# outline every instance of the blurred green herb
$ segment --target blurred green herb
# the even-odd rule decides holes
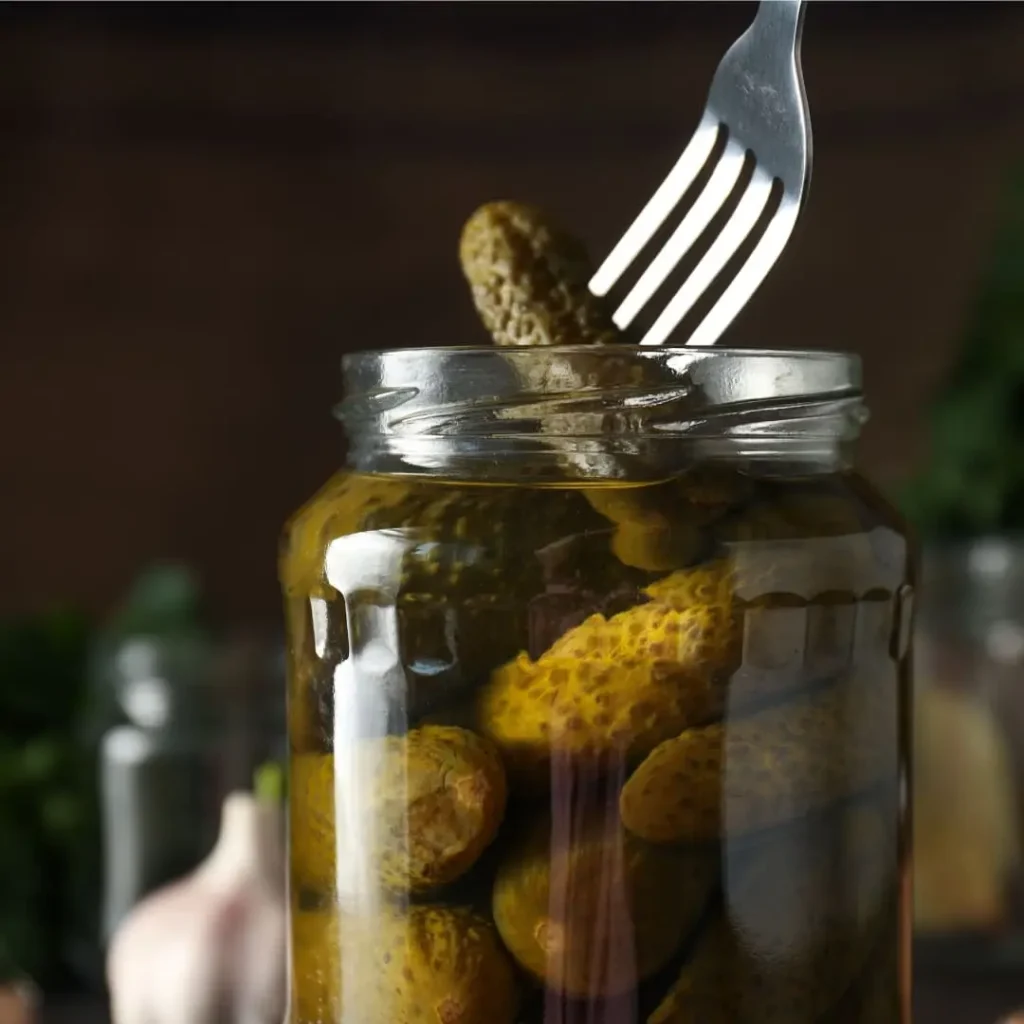
[[[77,923],[74,918],[97,855],[95,776],[86,751],[78,743],[78,727],[85,699],[89,633],[84,619],[64,612],[0,623],[0,975],[28,974],[44,985],[59,986],[69,981],[68,940]]]
[[[201,587],[197,575],[187,566],[176,563],[157,563],[148,567],[137,577],[125,598],[106,625],[104,631],[121,637],[153,635],[157,636],[184,631],[191,632],[202,617]]]
[[[962,342],[961,353],[930,411],[930,451],[927,463],[901,494],[903,508],[925,538],[948,538],[1024,530],[1024,166],[1012,174],[989,263]]]
[[[158,562],[146,567],[134,581],[127,593],[98,631],[91,655],[90,674],[92,682],[88,695],[88,705],[83,709],[82,734],[87,745],[99,745],[103,734],[114,724],[125,721],[124,711],[120,704],[118,654],[125,642],[133,638],[161,638],[199,635],[202,631],[200,626],[203,616],[200,581],[188,566],[171,562]]]
[[[282,765],[275,761],[269,761],[260,765],[254,773],[253,790],[257,799],[271,803],[280,803],[287,800],[286,775]]]

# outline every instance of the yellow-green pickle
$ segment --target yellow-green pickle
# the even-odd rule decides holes
[[[605,305],[586,290],[591,268],[582,246],[537,209],[503,201],[478,209],[463,231],[459,258],[487,336],[477,348],[390,349],[346,357],[341,412],[349,443],[347,464],[287,523],[279,556],[289,645],[291,1024],[908,1024],[904,807],[912,564],[902,522],[852,467],[852,449],[864,412],[857,359],[836,353],[638,347],[616,329]]]

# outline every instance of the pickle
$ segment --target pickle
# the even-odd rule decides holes
[[[724,912],[711,921],[677,980],[648,1022],[655,1024],[812,1024],[836,1006],[864,969],[895,900],[897,859],[894,838],[875,806],[856,805],[824,820],[784,829],[728,858]]]
[[[736,958],[736,948],[733,936],[723,915],[717,914],[714,919],[706,924],[695,948],[676,981],[661,1002],[648,1018],[648,1024],[741,1024],[735,1007],[736,999],[731,989],[733,969]]]
[[[737,471],[721,467],[695,467],[678,477],[656,484],[631,488],[613,486],[589,488],[585,493],[592,506],[617,526],[612,541],[612,550],[622,564],[653,572],[684,568],[706,554],[710,541],[708,527],[732,513],[750,499],[754,489],[754,480]]]
[[[455,727],[426,726],[403,737],[387,737],[369,813],[382,838],[381,881],[389,889],[421,891],[454,881],[470,868],[495,836],[505,812],[506,786],[503,768],[491,744],[470,731]]]
[[[519,1000],[512,964],[499,942],[493,926],[470,910],[456,907],[424,906],[402,911],[385,906],[376,913],[338,915],[321,912],[294,916],[292,1024],[339,1024],[344,1020],[357,1020],[362,1024],[513,1024]]]
[[[492,841],[504,815],[506,796],[504,769],[490,743],[464,728],[426,725],[405,735],[358,742],[355,763],[347,762],[343,799],[351,800],[362,831],[349,829],[344,839],[374,863],[380,885],[394,892],[421,892],[451,883],[467,871]],[[293,814],[300,827],[293,829],[292,848],[293,877],[298,885],[331,892],[335,884],[335,758],[330,755],[296,757],[293,769]]]
[[[611,550],[622,564],[653,572],[683,567],[693,563],[705,547],[705,538],[700,526],[688,516],[689,510],[679,502],[674,480],[668,483],[633,488],[609,487],[587,488],[584,493],[592,506],[616,526],[611,541]]]
[[[619,334],[603,301],[590,293],[587,286],[593,269],[583,246],[535,207],[513,202],[493,202],[479,208],[464,226],[458,254],[477,309],[494,342],[500,346],[540,346],[598,344],[616,341]]]
[[[839,475],[830,475],[817,482],[760,483],[755,499],[715,524],[716,538],[729,549],[736,570],[738,595],[755,602],[761,594],[787,594],[812,601],[822,594],[845,594],[853,601],[869,594],[895,593],[906,580],[906,543],[892,530],[871,528],[878,521],[860,499],[852,482]]]
[[[480,207],[464,226],[460,246],[460,261],[478,312],[494,343],[500,347],[599,346],[602,351],[565,353],[533,364],[515,363],[526,393],[548,391],[554,383],[563,396],[572,396],[577,411],[539,408],[546,437],[558,448],[558,438],[570,436],[586,418],[607,425],[601,413],[588,405],[587,394],[596,386],[634,388],[642,384],[653,385],[662,374],[655,361],[626,373],[620,360],[606,347],[623,339],[603,299],[593,295],[587,287],[593,270],[583,245],[535,207],[512,202],[494,202]],[[698,541],[692,530],[640,524],[648,510],[642,496],[620,491],[615,498],[626,518],[609,516],[618,526],[612,538],[612,550],[625,565],[657,572],[691,562]],[[590,478],[624,476],[615,456],[585,454],[570,446],[562,451],[560,465],[568,474]],[[587,488],[583,494],[601,512],[608,493]]]
[[[750,715],[687,730],[658,746],[627,781],[619,798],[623,822],[632,832],[652,842],[688,842],[714,840],[722,835],[735,836],[794,820],[897,776],[897,689],[882,682],[854,676],[824,689]]]
[[[495,741],[510,772],[536,780],[546,775],[552,758],[567,755],[579,764],[601,766],[609,756],[628,759],[646,754],[660,742],[692,724],[706,720],[720,710],[722,697],[721,676],[738,658],[739,622],[732,600],[729,568],[722,562],[679,572],[645,588],[649,601],[608,618],[596,614],[569,631],[535,662],[524,654],[496,671],[480,695],[479,716],[482,731]]]
[[[718,848],[682,852],[649,846],[623,832],[616,821],[589,815],[581,826],[559,821],[559,835],[547,820],[536,824],[524,840],[510,850],[498,870],[494,888],[493,916],[505,945],[525,969],[548,986],[575,998],[598,999],[626,992],[667,963],[695,925],[714,888],[718,872]]]
[[[678,479],[678,489],[688,508],[689,517],[705,525],[718,521],[728,514],[744,507],[751,501],[756,491],[754,478],[731,465],[704,464],[693,467]]]
[[[802,540],[864,533],[871,515],[841,475],[827,475],[820,479],[808,478],[792,480],[762,479],[747,500],[719,524],[718,533],[722,540],[737,542]]]
[[[890,916],[898,890],[896,832],[880,810],[889,804],[873,800],[854,804],[831,815],[774,832],[744,851],[730,855],[725,886],[726,911],[740,950],[734,977],[741,1019],[762,1022],[815,1021],[837,1004],[861,973]]]
[[[519,999],[512,965],[498,938],[493,925],[469,909],[425,906],[412,908],[406,913],[384,914],[378,934],[366,937],[375,954],[365,973],[359,970],[361,957],[355,955],[352,974],[358,977],[358,998],[353,1004],[355,1020],[385,1024],[510,1024],[515,1020]]]

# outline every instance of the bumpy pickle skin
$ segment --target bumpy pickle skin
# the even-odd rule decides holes
[[[382,885],[394,891],[425,891],[456,880],[472,866],[494,838],[504,816],[507,793],[504,769],[492,745],[471,731],[457,727],[427,726],[409,732],[405,737],[388,737],[383,741],[386,746],[370,812],[380,831]]]
[[[895,900],[896,846],[876,807],[858,804],[828,819],[783,830],[744,852],[724,881],[726,907],[709,924],[677,980],[648,1020],[650,1024],[813,1024],[834,1010],[864,971]]]
[[[854,676],[798,699],[736,719],[686,730],[656,747],[626,782],[619,798],[622,820],[630,830],[648,841],[666,843],[710,841],[722,835],[737,836],[797,819],[897,776],[898,742],[896,732],[898,694],[894,682],[883,673],[879,680]]]
[[[610,759],[642,757],[662,741],[694,723],[707,720],[719,710],[722,696],[721,679],[738,656],[739,622],[732,598],[728,564],[711,563],[698,569],[679,571],[645,589],[650,601],[610,617],[594,615],[567,632],[535,662],[524,653],[495,672],[481,692],[478,707],[480,729],[495,742],[510,773],[522,779],[543,782],[549,774],[552,757],[600,768]]]
[[[593,269],[585,250],[578,240],[561,229],[537,208],[519,202],[491,202],[479,208],[464,225],[459,248],[460,261],[478,313],[498,346],[539,346],[601,344],[616,341],[619,335],[602,300],[590,294],[587,285]]]
[[[557,833],[548,821],[538,822],[506,855],[497,872],[493,895],[493,917],[506,947],[526,971],[552,989],[573,998],[597,1000],[631,991],[640,981],[662,968],[691,932],[711,896],[718,876],[718,848],[682,852],[649,846],[626,834],[613,817],[589,816],[568,835],[570,824],[559,820]]]
[[[295,995],[291,1024],[340,1024],[344,1020],[357,1020],[362,1024],[513,1024],[520,1000],[512,963],[500,942],[492,924],[466,907],[422,906],[403,911],[383,906],[377,914],[339,915],[325,913],[296,915],[293,957]]]
[[[493,925],[470,909],[438,906],[413,907],[406,913],[384,914],[377,934],[366,938],[376,953],[365,971],[352,971],[361,977],[356,992],[357,1020],[385,1024],[512,1024],[520,1001],[512,964],[501,944]]]
[[[403,735],[361,741],[356,750],[360,786],[369,778],[370,792],[354,794],[370,855],[383,888],[395,893],[424,892],[455,881],[469,869],[495,837],[504,815],[507,792],[503,767],[491,743],[466,729],[431,724]],[[335,758],[330,755],[296,757],[293,769],[293,812],[299,825],[292,833],[292,872],[296,885],[330,893],[335,884]]]

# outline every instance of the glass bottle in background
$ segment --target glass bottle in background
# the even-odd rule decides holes
[[[920,962],[942,969],[1019,970],[1024,960],[1024,911],[1020,869],[1021,783],[1024,779],[1024,710],[1020,682],[1024,664],[1024,397],[1024,165],[1018,161],[1009,167],[1004,195],[996,213],[988,257],[965,317],[958,357],[926,411],[929,423],[927,457],[903,488],[901,505],[924,544],[915,687],[915,923]]]
[[[217,782],[223,794],[250,788],[254,774],[260,766],[272,763],[284,769],[287,761],[286,701],[284,688],[285,670],[285,647],[280,633],[251,629],[233,630],[216,640],[212,651],[210,674],[218,715],[219,725],[215,742]]]
[[[201,610],[199,585],[190,571],[180,566],[159,566],[144,574],[100,640],[95,675],[96,710],[101,729],[98,776],[103,830],[103,888],[102,933],[104,945],[125,915],[147,893],[190,872],[208,854],[216,839],[223,798],[234,789],[248,789],[256,767],[269,760],[284,760],[283,646],[278,639],[237,634],[216,638],[208,628]]]
[[[973,945],[976,957],[988,958],[985,947],[1021,926],[1021,784],[1024,774],[1024,546],[1018,538],[992,536],[966,542],[929,545],[924,551],[915,679],[915,923],[923,954],[940,956],[943,944],[928,940],[954,940],[955,960],[962,965]]]
[[[103,882],[102,935],[105,944],[122,918],[144,894],[193,868],[214,839],[218,805],[205,782],[204,735],[216,725],[208,685],[212,642],[201,622],[198,583],[184,567],[159,565],[141,576],[99,640],[95,669],[94,692],[101,729],[98,772],[103,836]]]

